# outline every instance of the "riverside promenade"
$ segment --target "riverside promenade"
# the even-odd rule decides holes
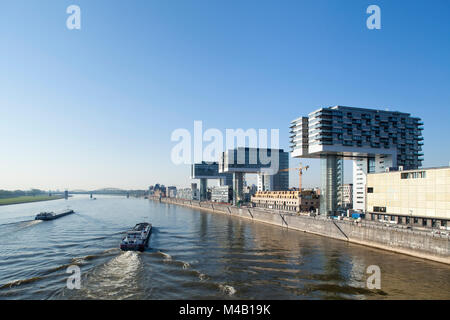
[[[314,234],[352,243],[363,245],[447,264],[450,264],[450,239],[448,235],[436,234],[429,231],[412,230],[403,228],[396,228],[369,221],[360,222],[337,220],[326,218],[305,216],[281,211],[258,208],[239,208],[234,206],[172,198],[161,198],[149,197],[150,200],[157,201],[164,203],[178,205],[200,210],[237,217],[254,221],[266,223],[285,228]]]

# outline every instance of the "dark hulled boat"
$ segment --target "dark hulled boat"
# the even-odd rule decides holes
[[[70,209],[56,213],[52,212],[42,212],[36,215],[35,220],[41,220],[45,221],[52,220],[68,215],[74,213],[74,211]]]
[[[138,223],[132,230],[128,231],[126,235],[122,240],[120,246],[120,250],[133,250],[144,251],[146,246],[148,245],[149,240],[152,229],[152,225],[148,223]]]

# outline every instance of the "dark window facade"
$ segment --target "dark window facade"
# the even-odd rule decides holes
[[[374,206],[373,209],[374,212],[386,212],[386,207],[380,207]]]

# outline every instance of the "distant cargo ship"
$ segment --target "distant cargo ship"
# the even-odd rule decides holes
[[[35,220],[41,220],[45,221],[52,220],[68,215],[74,213],[74,211],[70,209],[57,213],[51,212],[42,212],[36,215]]]
[[[138,223],[132,230],[128,231],[126,235],[122,240],[120,246],[120,250],[133,250],[144,251],[144,250],[148,243],[152,229],[152,225],[148,223]]]

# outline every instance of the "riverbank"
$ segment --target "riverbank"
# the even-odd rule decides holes
[[[12,205],[17,204],[28,203],[33,202],[48,201],[62,199],[65,197],[61,196],[57,195],[59,196],[25,196],[10,198],[0,199],[0,206]]]
[[[404,229],[398,229],[370,223],[366,222],[358,223],[350,221],[337,221],[330,219],[305,216],[271,210],[266,210],[259,208],[238,208],[233,206],[171,198],[162,198],[160,202],[171,204],[179,205],[209,212],[229,215],[254,221],[266,223],[282,227],[314,234],[340,240],[421,258],[443,263],[450,265],[450,242],[449,237],[428,232]],[[159,201],[159,198],[149,198],[150,200]]]

